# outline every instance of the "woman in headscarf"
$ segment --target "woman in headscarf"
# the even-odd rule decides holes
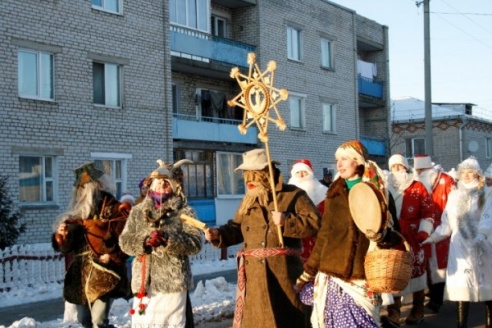
[[[300,299],[307,304],[313,303],[313,313],[311,317],[312,327],[380,327],[379,309],[382,303],[381,294],[374,293],[368,288],[365,278],[364,259],[368,249],[376,244],[391,243],[393,235],[384,226],[373,234],[367,235],[359,230],[354,221],[350,211],[348,196],[352,187],[361,182],[369,183],[374,186],[373,190],[386,200],[388,195],[386,191],[383,172],[374,162],[369,160],[366,148],[357,140],[346,142],[339,147],[335,154],[338,173],[328,191],[325,202],[325,209],[322,219],[321,227],[313,251],[304,266],[304,271],[298,280],[297,288],[300,292]],[[314,284],[307,283],[314,278]]]
[[[449,198],[442,216],[441,223],[423,244],[434,243],[451,236],[446,275],[446,282],[444,299],[457,302],[457,315],[458,327],[467,327],[469,302],[485,302],[486,308],[486,327],[492,326],[492,242],[486,238],[492,234],[492,203],[489,194],[485,192],[483,175],[478,162],[473,156],[459,164],[458,169],[459,177],[458,188],[450,193]]]

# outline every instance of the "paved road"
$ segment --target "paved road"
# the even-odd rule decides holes
[[[52,300],[44,301],[22,305],[18,305],[4,308],[0,308],[0,325],[4,325],[8,327],[15,321],[25,317],[30,317],[39,322],[51,321],[63,317],[64,307],[64,303],[61,298]],[[456,307],[455,303],[449,302],[445,302],[439,314],[426,313],[424,321],[418,325],[414,326],[405,326],[404,319],[409,313],[411,305],[405,305],[402,309],[402,327],[434,328],[449,327],[456,327]],[[478,303],[472,303],[470,307],[469,322],[468,328],[485,328],[485,315],[484,304]],[[237,283],[236,269],[223,272],[198,275],[194,277],[195,282],[202,280],[209,280],[222,275],[228,282]],[[232,319],[219,322],[200,323],[196,328],[232,328]]]

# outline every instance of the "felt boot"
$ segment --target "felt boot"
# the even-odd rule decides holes
[[[406,324],[410,325],[414,325],[418,324],[423,321],[424,317],[424,306],[425,294],[423,290],[422,291],[414,292],[413,295],[413,301],[411,310],[409,316],[405,319]]]
[[[401,301],[401,297],[395,296],[394,299],[394,304],[388,305],[387,308],[388,315],[381,318],[383,328],[393,328],[400,327],[400,325],[401,307],[402,303]]]
[[[457,302],[457,327],[460,328],[467,328],[468,315],[469,309],[469,302]]]

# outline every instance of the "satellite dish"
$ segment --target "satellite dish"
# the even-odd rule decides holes
[[[473,140],[469,142],[468,146],[468,150],[471,152],[475,152],[479,149],[479,145],[477,141]]]

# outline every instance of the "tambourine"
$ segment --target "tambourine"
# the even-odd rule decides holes
[[[374,236],[382,231],[382,229],[386,227],[389,218],[388,207],[384,196],[372,183],[360,182],[355,185],[350,189],[348,197],[350,212],[355,223],[359,230],[369,237]]]

